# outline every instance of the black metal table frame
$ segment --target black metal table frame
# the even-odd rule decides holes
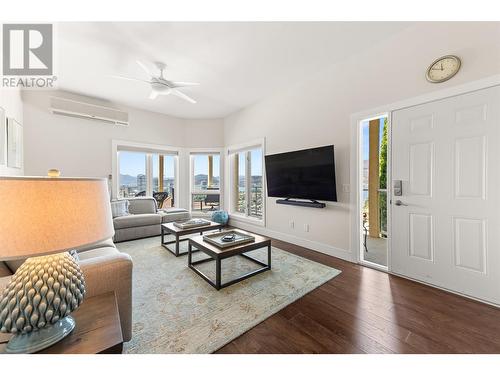
[[[271,269],[271,242],[265,243],[252,244],[242,249],[242,251],[238,253],[230,253],[226,254],[222,253],[218,254],[210,252],[203,248],[198,248],[196,244],[189,238],[188,251],[188,267],[210,284],[213,287],[218,290],[229,286],[253,276]],[[256,269],[223,284],[221,280],[221,261],[234,256],[241,256],[263,267],[258,269]],[[208,276],[194,266],[210,261],[215,261],[216,265],[216,278],[214,283]],[[267,264],[243,253],[267,247]],[[192,262],[192,253],[196,252],[201,251],[210,257]]]
[[[222,231],[223,227],[222,224],[219,226],[214,226],[198,227],[183,231],[184,232],[172,232],[165,226],[161,225],[161,245],[174,255],[177,257],[183,255],[187,254],[188,252],[181,253],[179,248],[180,242],[187,241],[190,239],[188,238],[180,238],[180,237],[200,232],[200,235],[203,235],[203,232],[209,230],[217,230]],[[172,235],[176,238],[173,240],[165,242],[165,236],[169,236],[167,235]],[[175,252],[166,245],[175,244]]]

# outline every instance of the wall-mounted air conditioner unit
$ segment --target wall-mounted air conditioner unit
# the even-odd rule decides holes
[[[117,125],[125,126],[129,126],[128,117],[128,113],[123,111],[107,107],[101,106],[55,97],[51,97],[49,110],[54,114],[86,119],[101,121]]]

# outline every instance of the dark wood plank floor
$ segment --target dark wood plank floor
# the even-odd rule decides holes
[[[273,246],[341,270],[341,274],[269,318],[220,349],[217,353],[500,353],[500,309],[496,308],[427,286],[348,262],[281,241],[273,240]]]

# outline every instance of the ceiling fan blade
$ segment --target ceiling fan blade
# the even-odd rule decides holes
[[[199,85],[199,83],[191,82],[185,82],[173,81],[169,83],[171,83],[173,87],[177,88],[180,87],[195,86]]]
[[[120,79],[134,81],[147,83],[151,83],[150,82],[146,80],[138,79],[130,77],[129,77],[114,75],[109,76],[115,78]]]
[[[146,65],[141,62],[142,61],[137,60],[136,62],[145,72],[149,77],[154,77],[154,76],[147,67]]]
[[[191,103],[196,103],[196,100],[193,99],[187,95],[183,93],[178,90],[172,88],[171,93]]]
[[[149,99],[153,100],[157,98],[159,94],[157,91],[152,91],[149,97]]]

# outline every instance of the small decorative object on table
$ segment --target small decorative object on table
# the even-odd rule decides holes
[[[229,216],[227,212],[222,210],[219,210],[212,213],[212,215],[211,220],[220,224],[225,225],[228,223],[229,217]]]
[[[224,236],[221,239],[222,242],[231,242],[235,241],[236,237],[234,234],[228,234]]]
[[[255,237],[249,234],[234,230],[209,234],[203,236],[203,240],[212,244],[220,248],[225,248],[230,246],[234,246],[255,241]]]
[[[203,219],[198,218],[194,218],[186,221],[176,222],[174,222],[174,226],[179,227],[177,228],[185,229],[199,227],[210,225],[210,221]]]
[[[75,322],[75,329],[64,339],[49,347],[37,352],[41,354],[97,354],[99,353],[118,354],[122,353],[123,345],[123,338],[115,293],[111,291],[88,298],[85,298],[85,303],[81,305],[78,309],[71,314]],[[9,333],[0,333],[0,359],[5,350],[8,340],[13,335]]]

